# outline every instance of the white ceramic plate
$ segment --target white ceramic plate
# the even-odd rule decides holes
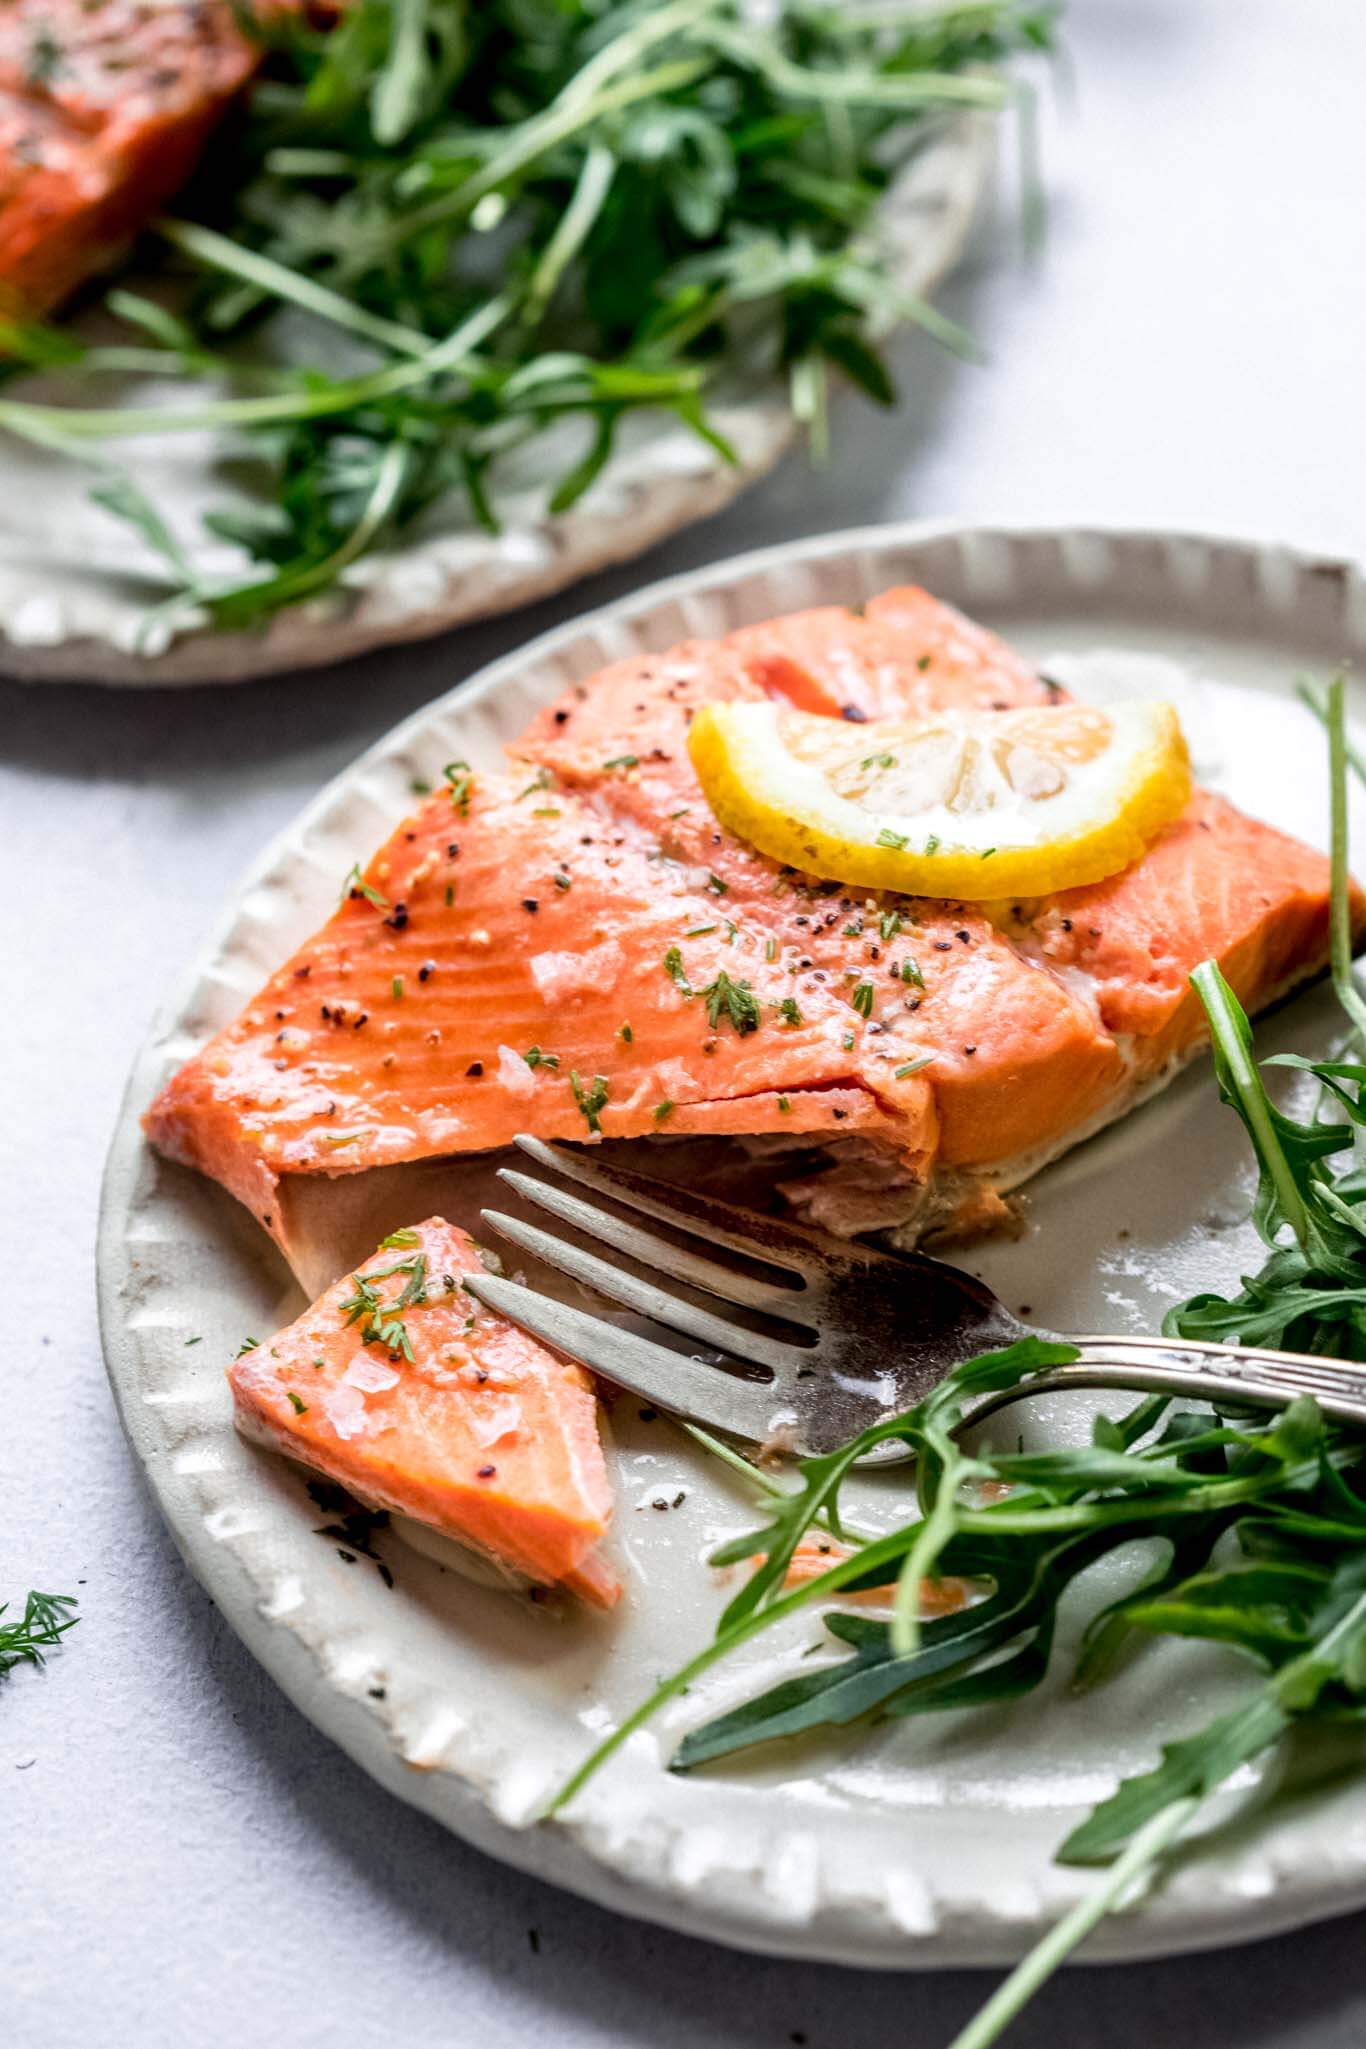
[[[167,594],[164,565],[138,535],[90,503],[91,471],[76,463],[6,437],[3,452],[5,489],[0,506],[0,669],[27,679],[155,686],[231,681],[329,663],[386,643],[421,638],[541,599],[716,512],[775,465],[798,435],[781,381],[734,378],[714,395],[711,417],[739,458],[733,466],[668,414],[640,413],[624,423],[613,461],[569,513],[552,517],[546,503],[555,483],[583,453],[583,423],[569,422],[500,469],[497,500],[504,531],[493,537],[471,523],[461,502],[445,500],[404,535],[401,545],[369,555],[348,571],[341,587],[278,615],[261,631],[227,633],[205,628],[151,638],[147,611]],[[925,299],[958,260],[992,162],[993,117],[969,113],[950,122],[912,158],[883,204],[882,233],[889,262],[906,291]],[[110,451],[167,513],[184,548],[208,576],[240,573],[242,556],[205,538],[201,514],[231,495],[220,441],[204,433],[120,443]],[[161,396],[173,405],[184,396],[169,384]],[[32,392],[63,403],[64,391]]]
[[[382,1782],[492,1853],[618,1908],[741,1946],[885,1967],[998,1961],[1017,1955],[1088,1881],[1051,1863],[1052,1851],[1083,1811],[1248,1682],[1232,1653],[1164,1644],[1080,1706],[1056,1688],[1007,1712],[917,1720],[679,1780],[660,1765],[679,1729],[820,1634],[814,1617],[781,1647],[762,1640],[628,1747],[557,1824],[527,1825],[546,1793],[611,1723],[708,1634],[722,1595],[704,1555],[754,1509],[664,1421],[644,1422],[625,1401],[614,1412],[618,1554],[628,1590],[616,1616],[558,1613],[473,1584],[390,1531],[381,1542],[397,1584],[387,1589],[370,1560],[341,1561],[297,1472],[234,1435],[222,1369],[246,1334],[261,1336],[300,1306],[273,1249],[218,1188],[152,1156],[137,1121],[158,1083],[332,907],[338,880],[410,805],[409,781],[456,754],[487,763],[540,703],[613,657],[914,579],[993,624],[1085,691],[1176,689],[1203,773],[1259,814],[1322,841],[1325,775],[1319,734],[1289,689],[1295,671],[1366,656],[1366,585],[1352,567],[1229,542],[1143,535],[887,528],[756,555],[670,582],[550,634],[407,721],[328,788],[264,854],[136,1065],[108,1167],[100,1247],[101,1309],[109,1368],[126,1427],[190,1568],[297,1705]],[[1259,1256],[1245,1217],[1251,1183],[1240,1129],[1199,1065],[1162,1097],[1040,1178],[1029,1236],[972,1258],[1009,1304],[1058,1329],[1153,1328],[1171,1299],[1232,1280]],[[1091,1954],[1128,1957],[1246,1938],[1366,1902],[1366,1779],[1315,1787],[1311,1773],[1250,1823],[1233,1816],[1155,1896],[1104,1927]],[[1334,1033],[1334,1005],[1319,989],[1265,1023],[1264,1049],[1326,1049]],[[480,1176],[458,1161],[414,1187],[411,1208],[473,1220]],[[1056,1405],[1034,1431],[1077,1431],[1077,1410]]]

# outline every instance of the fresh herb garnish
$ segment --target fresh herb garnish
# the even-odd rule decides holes
[[[889,769],[896,765],[896,757],[887,751],[864,758],[861,764],[861,770],[866,771],[874,767]]]
[[[903,921],[899,913],[894,910],[882,914],[879,921],[880,938],[883,943],[889,942],[899,934],[903,928]]]
[[[609,1099],[609,1083],[605,1077],[597,1076],[586,1089],[577,1072],[571,1070],[570,1085],[576,1106],[584,1117],[590,1134],[601,1134],[600,1114]]]
[[[420,1307],[426,1302],[427,1256],[419,1252],[409,1259],[352,1276],[354,1294],[338,1306],[345,1323],[358,1325],[363,1344],[378,1345],[413,1362],[414,1355],[402,1312],[412,1307]],[[394,1302],[386,1304],[380,1298],[377,1282],[400,1274],[406,1275],[405,1285]]]
[[[528,1067],[534,1070],[539,1068],[558,1069],[560,1062],[558,1055],[546,1052],[534,1045],[524,1052],[523,1057]]]
[[[877,846],[894,850],[904,850],[908,843],[909,835],[899,834],[884,826],[878,833],[876,842]]]
[[[356,862],[344,880],[341,893],[341,901],[359,897],[369,901],[375,908],[388,912],[392,907],[383,893],[365,881],[360,865]]]
[[[629,770],[639,766],[638,756],[628,753],[608,760],[603,763],[603,771]]]
[[[874,1006],[875,992],[873,984],[865,979],[856,984],[851,993],[851,1001],[854,1008],[867,1020],[871,1016]]]
[[[474,784],[474,774],[468,763],[461,759],[447,763],[442,772],[449,789],[453,805],[461,818],[468,818],[471,796]]]
[[[727,1017],[739,1035],[743,1036],[758,1029],[761,1022],[760,1007],[747,980],[734,981],[723,969],[710,984],[699,992],[706,1005],[708,1020],[713,1030],[717,1029],[723,1015]]]
[[[796,999],[790,995],[783,998],[778,1005],[779,1013],[787,1027],[796,1027],[801,1025],[803,1021],[802,1014]]]
[[[664,958],[664,971],[686,997],[691,997],[694,993],[692,986],[686,974],[680,949],[676,945],[669,948]]]
[[[9,1604],[0,1605],[0,1679],[21,1664],[41,1667],[45,1662],[45,1652],[59,1644],[61,1637],[81,1619],[72,1612],[79,1604],[76,1597],[29,1591],[21,1617],[7,1623],[3,1619],[9,1612]]]

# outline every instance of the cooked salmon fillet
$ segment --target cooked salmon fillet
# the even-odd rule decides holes
[[[1042,701],[1055,693],[994,637],[918,590],[875,598],[859,613],[830,608],[614,665],[541,711],[514,748],[514,771],[470,775],[460,766],[379,851],[334,916],[159,1093],[146,1124],[161,1150],[222,1180],[294,1256],[291,1190],[304,1180],[504,1145],[521,1129],[552,1138],[732,1135],[763,1153],[820,1145],[836,1168],[781,1183],[797,1208],[831,1230],[894,1229],[906,1243],[930,1227],[1001,1223],[1004,1191],[1163,1081],[1204,1040],[1203,1016],[1188,989],[1189,970],[1212,955],[1253,1012],[1325,964],[1330,876],[1323,857],[1205,793],[1126,874],[1046,900],[973,906],[857,892],[789,872],[719,828],[703,797],[684,745],[691,710],[704,699],[778,696],[843,719]]]
[[[461,1276],[483,1271],[472,1240],[440,1218],[431,1218],[388,1239],[357,1271],[335,1284],[278,1336],[241,1354],[227,1370],[240,1429],[332,1478],[373,1504],[413,1518],[538,1584],[561,1584],[599,1606],[612,1606],[621,1590],[615,1574],[599,1551],[611,1514],[611,1493],[598,1436],[593,1386],[583,1370],[553,1353],[462,1290]]]
[[[240,32],[230,0],[8,0],[0,9],[0,312],[11,317],[37,315],[58,303],[85,277],[108,264],[188,177],[211,131],[256,68],[260,51]]]

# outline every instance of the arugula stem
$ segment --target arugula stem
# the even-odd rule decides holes
[[[1215,962],[1205,960],[1190,976],[1209,1016],[1212,1034],[1244,1117],[1254,1137],[1260,1159],[1272,1181],[1283,1212],[1302,1250],[1309,1243],[1310,1227],[1307,1209],[1271,1122],[1267,1097],[1231,1002],[1231,994]]]
[[[742,67],[759,70],[777,90],[797,99],[806,98],[850,108],[860,105],[903,108],[945,104],[998,108],[1010,97],[1011,88],[999,79],[922,71],[910,75],[849,70],[816,71],[795,63],[769,42],[716,22],[699,30],[699,39],[709,42]]]
[[[154,231],[168,243],[204,265],[252,285],[273,298],[293,304],[391,352],[420,358],[431,351],[434,339],[423,332],[373,314],[349,298],[266,255],[233,242],[216,231],[201,225],[165,217],[154,223]]]
[[[602,143],[593,143],[587,151],[573,195],[556,230],[537,264],[527,291],[526,317],[537,317],[555,291],[562,276],[586,240],[602,208],[615,175],[616,160],[612,152]]]
[[[1329,724],[1329,718],[1326,692],[1322,698],[1315,691],[1309,678],[1301,675],[1296,682],[1296,693],[1300,700],[1319,722],[1327,729]],[[1348,764],[1360,781],[1366,784],[1366,756],[1348,740],[1344,739],[1344,754]]]
[[[1017,1965],[968,2025],[955,2036],[948,2049],[988,2049],[1054,1972],[1104,1917],[1120,1905],[1136,1883],[1147,1877],[1202,1805],[1198,1798],[1188,1797],[1171,1803],[1138,1831],[1107,1873],[1103,1881],[1079,1900]]]
[[[919,1646],[919,1614],[922,1584],[958,1524],[960,1512],[957,1495],[963,1461],[951,1462],[940,1478],[934,1502],[919,1524],[916,1535],[907,1552],[896,1583],[890,1627],[890,1640],[895,1656],[911,1657]]]
[[[668,1702],[737,1647],[787,1615],[813,1603],[866,1572],[899,1556],[905,1547],[905,1532],[895,1531],[869,1543],[802,1586],[737,1621],[667,1678],[598,1745],[552,1796],[540,1818],[547,1819],[560,1812],[618,1749]]]
[[[695,82],[712,68],[707,58],[699,57],[658,66],[654,71],[617,82],[590,101],[557,102],[543,115],[532,118],[477,172],[428,205],[398,218],[380,246],[391,247],[467,214],[484,195],[502,185],[556,145],[564,142],[608,113],[618,111],[638,101],[676,91]]]
[[[743,1455],[733,1446],[714,1436],[700,1426],[680,1417],[674,1419],[680,1428],[707,1452],[738,1473],[771,1499],[792,1500],[794,1491]],[[854,1524],[842,1518],[837,1530],[826,1510],[820,1510],[812,1517],[812,1524],[838,1540],[857,1546],[873,1541],[881,1532]]]
[[[583,66],[557,97],[560,106],[575,106],[589,100],[618,73],[633,66],[655,44],[688,27],[723,4],[725,0],[673,0],[613,38]]]
[[[387,523],[401,494],[411,451],[405,442],[397,439],[388,445],[381,459],[372,492],[358,521],[344,541],[332,554],[297,571],[286,571],[280,580],[287,582],[291,598],[304,595],[328,582],[367,549]],[[252,590],[249,586],[241,591],[243,598],[251,598]]]
[[[226,400],[190,408],[64,408],[19,401],[0,401],[0,426],[35,440],[56,433],[73,442],[97,439],[121,439],[217,426],[257,426],[323,418],[347,412],[360,405],[417,387],[432,377],[458,369],[514,310],[515,300],[505,295],[486,302],[424,356],[329,388],[236,401]]]

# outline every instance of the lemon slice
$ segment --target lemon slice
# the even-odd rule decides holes
[[[1042,895],[1102,879],[1132,864],[1190,800],[1191,780],[1187,748],[1175,710],[1165,702],[1128,701],[1105,707],[1065,704],[1006,710],[945,712],[917,721],[850,724],[765,703],[714,703],[700,708],[689,730],[689,751],[708,800],[720,822],[776,860],[820,877],[918,895],[975,900]]]

